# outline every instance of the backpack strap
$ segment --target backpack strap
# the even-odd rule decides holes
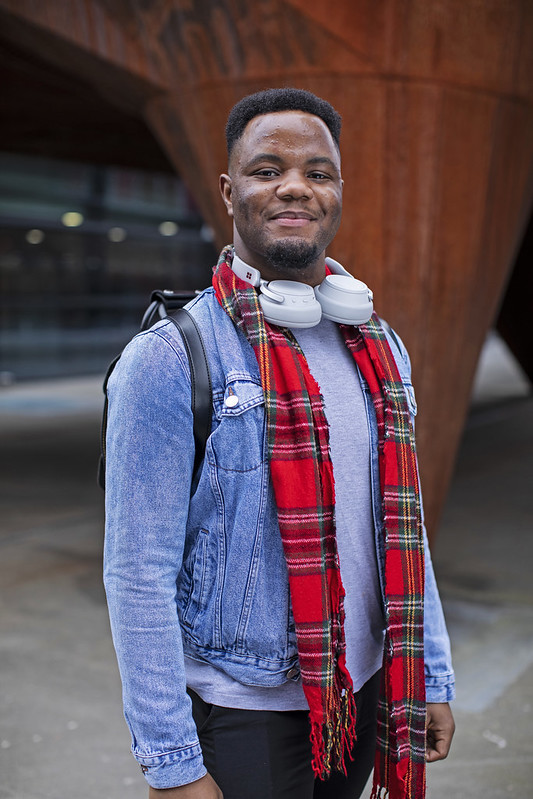
[[[199,468],[203,459],[207,440],[211,431],[212,409],[212,385],[205,346],[198,326],[191,314],[183,307],[174,308],[168,315],[160,311],[160,301],[157,306],[150,306],[153,321],[165,317],[172,321],[181,334],[189,362],[191,378],[191,406],[193,414],[193,432],[195,444],[195,456],[191,494],[194,492],[199,474]],[[108,369],[104,380],[103,389],[105,397],[101,429],[101,452],[98,466],[97,481],[101,488],[105,490],[106,444],[106,436],[108,411],[107,383],[121,355],[113,360]]]
[[[191,376],[191,406],[193,414],[193,430],[195,446],[194,474],[196,475],[204,456],[206,444],[211,431],[212,411],[212,386],[207,356],[203,340],[197,324],[192,315],[184,308],[179,307],[167,316],[175,325],[181,333],[189,361]]]
[[[148,329],[154,324],[172,314],[175,310],[184,306],[198,295],[199,292],[163,290],[158,289],[152,292],[150,300],[150,304],[146,310],[141,321],[140,330],[144,331]]]

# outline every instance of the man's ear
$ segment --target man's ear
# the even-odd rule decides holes
[[[226,207],[227,212],[230,217],[233,217],[233,206],[231,198],[232,184],[231,178],[226,174],[221,174],[219,180],[219,186],[222,198]]]

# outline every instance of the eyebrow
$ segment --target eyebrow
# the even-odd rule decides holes
[[[259,153],[252,158],[247,164],[247,168],[251,168],[262,161],[269,161],[281,164],[283,163],[283,157],[272,153]],[[339,168],[332,159],[326,156],[315,156],[307,160],[307,165],[311,166],[320,164],[327,165],[339,173]]]

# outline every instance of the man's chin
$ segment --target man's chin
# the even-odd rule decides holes
[[[304,240],[293,237],[287,237],[287,238],[279,240],[269,246],[265,254],[267,260],[272,269],[281,273],[292,272],[296,275],[303,272],[310,266],[314,264],[320,253],[320,249],[316,244],[312,244]]]

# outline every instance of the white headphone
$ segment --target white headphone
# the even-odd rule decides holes
[[[333,274],[327,275],[320,285],[313,288],[307,284],[289,280],[279,280],[267,281],[262,278],[260,272],[234,255],[232,269],[236,275],[259,290],[259,299],[266,321],[283,327],[308,328],[317,325],[323,316],[335,322],[352,325],[359,325],[368,322],[373,312],[373,294],[364,282],[356,279],[345,270],[339,262],[327,257],[326,262]]]

